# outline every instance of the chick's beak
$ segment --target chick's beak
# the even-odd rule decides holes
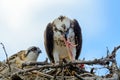
[[[41,49],[40,51],[39,49],[38,53],[42,53]]]

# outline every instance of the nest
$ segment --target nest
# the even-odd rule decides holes
[[[58,64],[52,64],[47,61],[49,60],[46,60],[42,62],[34,62],[24,63],[22,64],[22,68],[18,68],[9,64],[2,62],[0,62],[0,80],[97,80],[119,80],[120,73],[120,69],[118,69],[116,59],[116,53],[120,46],[116,47],[115,47],[111,54],[107,54],[107,56],[103,58],[91,60],[86,61],[84,60],[79,60],[70,62],[65,60],[65,59],[61,62]],[[84,64],[85,65],[100,65],[105,67],[105,68],[109,70],[109,74],[103,75],[105,76],[100,76],[96,75],[94,71],[94,67],[89,71],[86,70],[84,66],[80,66]]]

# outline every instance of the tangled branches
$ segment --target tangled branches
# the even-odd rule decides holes
[[[9,75],[9,79],[16,80],[16,79],[19,80],[31,80],[29,79],[36,80],[65,80],[63,79],[68,80],[96,80],[94,79],[103,80],[119,80],[120,73],[118,68],[117,66],[116,57],[116,53],[119,48],[120,50],[120,46],[116,47],[115,47],[113,51],[109,54],[107,54],[107,56],[103,58],[91,60],[86,61],[84,60],[80,60],[69,62],[65,60],[64,60],[58,64],[52,64],[50,63],[46,60],[42,62],[35,62],[23,63],[22,68],[23,69],[18,69],[13,67],[11,68],[11,73]],[[91,69],[91,71],[87,71],[84,67],[81,67],[82,64],[89,65],[99,65],[106,66],[105,68],[109,70],[110,73],[106,75],[101,77],[97,75],[93,72],[94,68]],[[14,71],[12,71],[12,70],[16,70]],[[7,74],[6,76],[8,76]],[[7,78],[6,80],[8,80]]]

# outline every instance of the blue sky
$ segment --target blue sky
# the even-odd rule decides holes
[[[44,41],[43,34],[47,24],[52,21],[59,16],[62,15],[66,16],[72,19],[77,19],[80,25],[81,25],[83,37],[83,44],[82,51],[80,57],[81,59],[84,58],[87,60],[97,58],[101,58],[101,57],[106,55],[106,47],[108,47],[110,51],[112,51],[114,47],[120,45],[120,1],[118,0],[68,0],[0,0],[0,42],[4,43],[5,47],[9,56],[21,50],[27,49],[30,46],[36,46],[40,47],[43,53],[40,55],[38,61],[44,61],[47,56],[44,47]],[[0,47],[0,60],[4,60],[5,56],[1,45]],[[120,59],[119,61],[120,55],[120,50],[117,55],[118,66],[119,64],[120,66]]]

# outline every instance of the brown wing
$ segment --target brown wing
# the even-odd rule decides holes
[[[48,57],[52,63],[54,63],[53,52],[53,48],[54,44],[53,39],[53,30],[52,25],[53,24],[49,23],[46,28],[45,32],[44,33],[44,43],[45,47]]]
[[[16,59],[16,57],[20,59],[22,61],[26,60],[25,59],[25,54],[26,50],[22,50],[18,52],[19,53],[14,54],[8,58],[9,62],[14,62]]]
[[[81,28],[78,22],[76,22],[78,21],[74,19],[73,22],[74,22],[74,26],[75,38],[75,44],[77,44],[76,49],[76,55],[75,59],[78,59],[81,51],[82,45],[82,35]]]

